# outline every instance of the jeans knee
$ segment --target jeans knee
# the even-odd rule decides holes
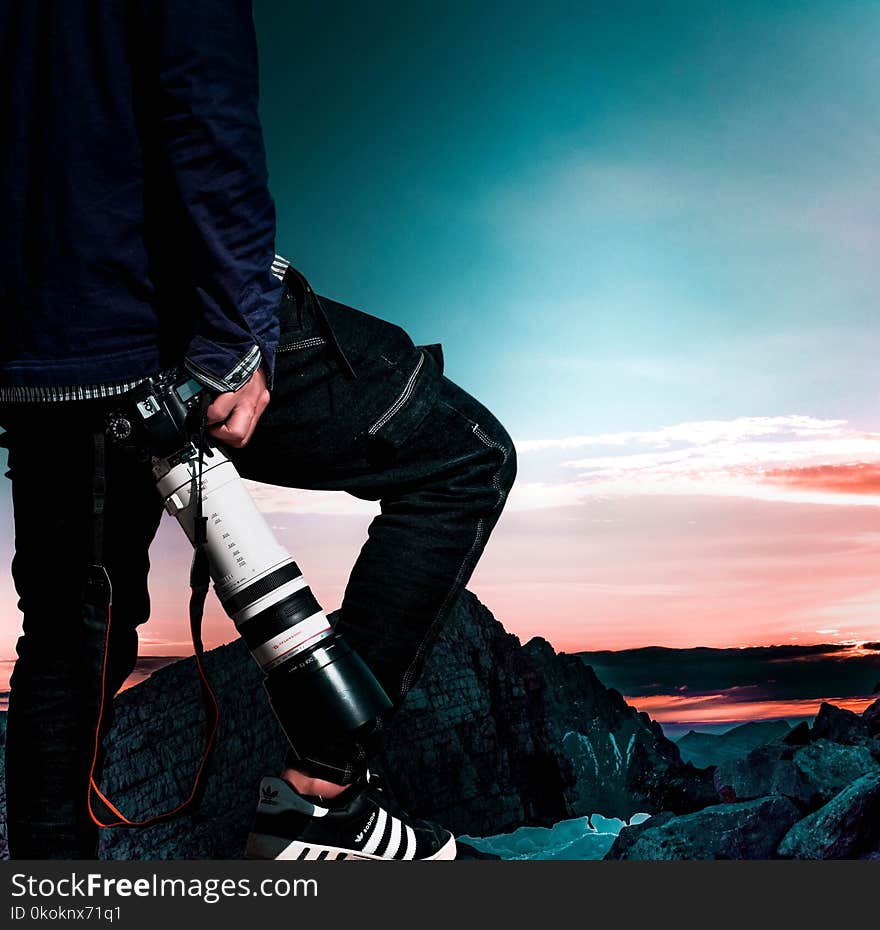
[[[506,496],[509,492],[514,484],[518,469],[518,463],[516,447],[511,437],[505,432],[506,440],[504,444],[506,452],[505,459],[502,466],[499,478],[501,486],[504,490]]]
[[[506,501],[507,496],[514,483],[517,472],[517,455],[514,443],[508,432],[498,421],[494,420],[491,429],[478,426],[475,431],[484,443],[496,452],[501,457],[492,478],[493,487],[500,492],[499,508],[503,506]]]
[[[513,440],[505,433],[497,441],[502,454],[502,458],[494,482],[496,487],[501,493],[499,507],[503,507],[506,503],[508,495],[514,483],[517,472],[517,455]]]

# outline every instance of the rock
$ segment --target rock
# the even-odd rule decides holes
[[[744,802],[711,806],[685,816],[656,817],[636,827],[624,828],[605,858],[635,860],[723,859],[772,859],[780,840],[798,819],[800,810],[790,801],[782,797],[767,797]]]
[[[666,811],[653,816],[648,820],[629,826],[622,827],[611,848],[604,858],[609,859],[616,859],[637,858],[629,856],[629,852],[647,829],[658,829],[676,818],[674,813]]]
[[[880,770],[880,765],[868,746],[848,746],[821,739],[802,747],[790,746],[784,741],[768,744],[753,751],[745,758],[718,767],[714,774],[715,786],[722,800],[746,800],[772,795],[784,796],[797,802],[806,810],[815,810],[861,775]]]
[[[811,736],[811,732],[809,724],[805,721],[801,721],[783,738],[783,742],[788,745],[797,746],[806,745],[810,742]]]
[[[811,731],[812,739],[827,739],[837,743],[851,745],[863,743],[869,739],[871,735],[867,722],[859,715],[851,711],[823,702],[816,717]]]
[[[778,850],[780,857],[802,859],[851,859],[869,856],[875,852],[880,841],[880,771],[860,777],[819,809],[796,823],[783,838]]]
[[[548,826],[563,819],[599,813],[628,821],[636,812],[692,811],[715,799],[710,775],[682,762],[676,745],[665,738],[659,725],[627,704],[618,692],[608,689],[578,658],[557,653],[540,638],[522,646],[470,592],[464,592],[432,654],[427,669],[397,715],[380,763],[401,805],[417,814],[439,821],[457,834],[494,835],[524,825]],[[102,831],[102,858],[239,858],[254,812],[259,777],[279,771],[287,743],[268,705],[260,673],[243,643],[238,640],[207,653],[206,665],[221,708],[220,730],[202,804],[197,813],[142,829],[118,828]],[[171,808],[187,794],[200,759],[202,724],[198,682],[192,659],[169,665],[116,698],[117,718],[108,742],[108,760],[102,787],[128,817],[140,819]]]
[[[719,765],[714,773],[714,785],[720,797],[727,802],[749,800],[775,794],[789,796],[797,793],[797,782],[791,761],[796,749],[778,741],[756,748],[744,758]]]
[[[692,730],[678,740],[677,744],[683,760],[691,763],[698,767],[704,767],[721,764],[743,756],[753,749],[768,742],[785,737],[792,729],[786,721],[762,721],[743,724],[721,734],[704,733]]]
[[[798,774],[799,791],[796,797],[811,809],[825,803],[860,776],[867,774],[880,773],[880,765],[868,746],[845,746],[825,740],[818,740],[796,751],[792,762]]]
[[[874,736],[880,735],[880,698],[869,706],[862,714],[862,718],[867,726],[870,733]]]

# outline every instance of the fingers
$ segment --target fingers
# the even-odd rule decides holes
[[[237,404],[225,422],[208,428],[208,433],[216,439],[235,448],[243,447],[249,441],[257,422],[255,406],[248,404]]]
[[[206,414],[208,428],[221,424],[225,422],[241,399],[237,393],[229,392],[217,396],[208,408]]]
[[[248,443],[262,414],[269,402],[270,396],[262,368],[259,368],[245,386],[234,392],[230,392],[219,395],[207,409],[207,432],[214,438],[234,448],[240,448]]]

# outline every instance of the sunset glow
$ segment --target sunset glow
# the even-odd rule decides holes
[[[647,697],[628,697],[627,701],[639,710],[647,713],[660,723],[697,724],[716,724],[737,723],[747,720],[767,720],[813,716],[818,712],[820,704],[824,701],[859,714],[872,703],[877,700],[877,696],[858,698],[845,698],[831,697],[802,700],[774,701],[747,701],[727,702],[725,695],[710,694],[701,696],[655,695]]]

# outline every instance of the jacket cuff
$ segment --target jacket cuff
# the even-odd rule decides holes
[[[245,355],[237,360],[231,369],[222,374],[218,374],[216,370],[210,370],[189,356],[184,359],[184,366],[191,375],[202,384],[219,393],[235,392],[248,382],[264,360],[259,346],[254,344]],[[271,370],[267,370],[267,377],[271,391]]]

